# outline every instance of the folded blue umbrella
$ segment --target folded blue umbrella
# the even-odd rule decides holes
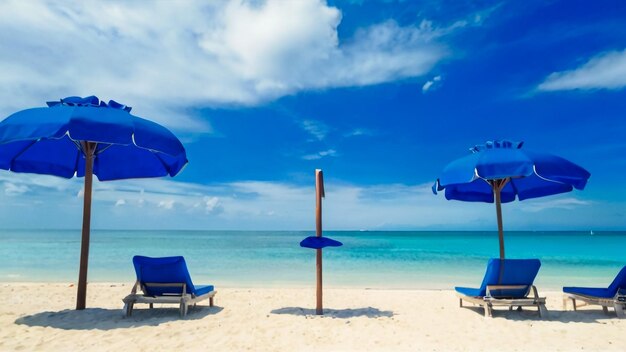
[[[306,248],[317,249],[321,249],[327,247],[338,247],[343,245],[342,243],[336,240],[326,237],[309,236],[300,242],[300,246]]]

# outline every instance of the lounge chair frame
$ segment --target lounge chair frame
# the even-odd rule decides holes
[[[518,306],[519,309],[524,306],[536,306],[540,317],[544,318],[548,316],[548,312],[545,306],[546,297],[539,297],[537,289],[534,285],[486,285],[486,296],[480,296],[476,297],[468,296],[458,293],[460,307],[463,307],[463,299],[471,303],[482,306],[484,310],[485,317],[493,317],[493,306],[508,306],[511,311],[514,306]],[[528,289],[527,294],[532,290],[534,297],[520,298],[496,298],[492,297],[491,292],[493,290],[519,290],[524,288]]]
[[[124,305],[124,310],[126,317],[130,317],[133,311],[134,305],[138,303],[143,303],[148,304],[151,309],[154,303],[176,304],[180,305],[179,310],[180,316],[183,317],[187,314],[189,305],[195,305],[199,302],[208,298],[209,300],[209,306],[214,306],[214,297],[217,291],[212,291],[203,295],[197,296],[193,294],[187,293],[187,288],[186,283],[150,283],[146,282],[142,284],[140,281],[136,281],[132,289],[130,294],[123,299]],[[171,294],[159,296],[155,296],[147,295],[148,290],[145,287],[182,287],[182,292],[180,295],[176,294]],[[138,288],[141,288],[143,293],[137,293]]]
[[[602,306],[603,312],[608,315],[609,313],[608,308],[612,306],[618,318],[626,318],[625,308],[626,310],[626,292],[618,290],[615,296],[611,298],[605,298],[569,293],[564,293],[563,304],[563,308],[567,309],[567,302],[571,300],[574,312],[579,307],[594,305],[598,305]],[[577,301],[582,302],[582,304],[577,304]]]

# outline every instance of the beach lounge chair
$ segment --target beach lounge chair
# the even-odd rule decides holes
[[[141,303],[147,303],[152,308],[154,303],[171,303],[180,305],[180,314],[183,318],[187,313],[189,305],[196,303],[208,298],[211,306],[213,306],[213,298],[216,293],[213,285],[203,286],[195,286],[192,282],[183,256],[154,258],[136,255],[133,259],[137,280],[130,294],[123,299],[125,315],[131,317],[134,304]],[[142,293],[136,293],[140,287]]]
[[[578,306],[591,305],[600,305],[605,313],[608,314],[608,307],[613,307],[618,317],[622,318],[626,318],[624,311],[626,308],[626,266],[624,266],[610,285],[606,288],[572,287],[563,287],[564,297],[564,308],[566,307],[568,299],[572,301],[573,309],[577,309],[577,301],[584,302]]]
[[[488,262],[487,269],[482,284],[479,288],[454,287],[460,299],[460,305],[462,308],[464,300],[484,307],[485,313],[485,317],[492,317],[492,306],[508,306],[511,311],[514,305],[520,309],[524,306],[536,306],[541,317],[547,316],[547,310],[545,306],[545,297],[539,297],[536,288],[533,284],[535,278],[541,265],[538,259],[502,259],[491,258]],[[528,296],[532,290],[533,296]]]

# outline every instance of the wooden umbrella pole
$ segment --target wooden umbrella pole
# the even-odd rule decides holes
[[[501,189],[497,186],[495,190],[494,189],[496,207],[497,219],[499,238],[499,245],[500,259],[505,259],[505,251],[504,247],[503,228],[502,218],[501,203]]]
[[[322,237],[322,197],[324,197],[323,176],[322,170],[316,168],[316,237]],[[322,249],[316,249],[316,271],[317,275],[316,310],[316,315],[323,315],[322,290]]]
[[[492,187],[494,194],[496,206],[497,219],[499,238],[499,243],[500,259],[505,259],[504,239],[503,234],[503,226],[501,204],[501,192],[504,187],[508,181],[508,179],[498,179],[500,180],[495,180],[491,182]]]
[[[93,170],[93,162],[96,143],[88,142],[81,142],[85,156],[84,194],[84,199],[83,218],[80,261],[76,308],[78,310],[83,310],[86,306],[86,299],[87,277],[90,234],[91,205]]]

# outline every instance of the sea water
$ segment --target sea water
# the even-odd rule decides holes
[[[315,233],[304,231],[153,231],[92,230],[91,238],[88,281],[93,282],[133,282],[135,275],[131,260],[134,255],[157,256],[181,255],[185,257],[194,282],[215,284],[224,287],[302,287],[315,285],[315,250],[299,247],[299,241]],[[344,242],[343,247],[323,249],[324,282],[326,287],[405,288],[449,289],[457,285],[480,286],[488,258],[499,256],[498,232],[372,231],[327,231],[324,235]],[[538,258],[543,263],[535,284],[545,288],[559,289],[562,285],[595,286],[607,286],[615,275],[626,263],[624,248],[626,232],[528,232],[509,232],[505,233],[506,258]],[[81,230],[0,230],[0,281],[29,282],[74,282],[78,277]]]

